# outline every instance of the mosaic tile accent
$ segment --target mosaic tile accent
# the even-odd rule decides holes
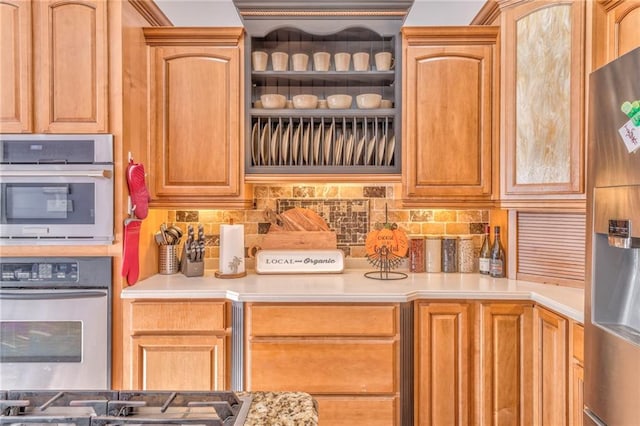
[[[364,186],[363,189],[363,196],[367,198],[386,198],[386,187],[382,186]]]
[[[315,187],[309,186],[294,186],[293,189],[293,197],[296,198],[314,198],[315,196]]]
[[[432,222],[434,217],[434,214],[432,210],[411,210],[410,213],[410,220],[413,222]]]
[[[342,246],[363,245],[369,230],[369,199],[347,199],[333,200],[311,199],[278,199],[276,211],[280,213],[295,207],[308,208],[316,212],[326,221],[330,228],[336,232],[338,246]]]
[[[199,211],[176,211],[176,222],[198,222],[199,220]]]
[[[484,230],[486,225],[488,225],[488,223],[470,223],[470,233],[473,234],[484,234]]]
[[[205,247],[209,247],[218,246],[220,245],[220,235],[218,234],[206,235],[205,233]]]
[[[265,222],[262,222],[258,223],[258,234],[266,234],[270,228],[270,225],[272,224]]]

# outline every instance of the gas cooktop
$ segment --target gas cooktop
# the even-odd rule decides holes
[[[146,425],[175,424],[217,426],[238,426],[244,424],[251,401],[250,395],[240,397],[231,391],[94,391],[19,390],[21,391],[0,391],[0,424],[74,424],[78,426],[125,425]]]

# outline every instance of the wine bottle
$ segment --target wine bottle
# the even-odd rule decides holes
[[[484,240],[481,249],[479,259],[479,272],[485,275],[489,275],[490,271],[490,257],[491,253],[490,230],[490,225],[485,225]]]
[[[497,225],[494,229],[494,240],[490,255],[490,273],[489,273],[491,277],[499,278],[505,276],[505,252],[500,240],[500,227]]]

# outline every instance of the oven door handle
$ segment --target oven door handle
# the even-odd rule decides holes
[[[64,299],[97,298],[106,297],[108,293],[101,291],[86,291],[64,292],[59,292],[51,291],[53,292],[39,293],[9,292],[0,292],[0,299],[11,300],[45,300]]]
[[[54,171],[56,172],[37,170],[22,170],[8,171],[4,170],[0,171],[0,177],[48,177],[52,176],[59,177],[82,177],[105,178],[110,179],[114,173],[110,170],[105,169],[103,170],[82,170]]]

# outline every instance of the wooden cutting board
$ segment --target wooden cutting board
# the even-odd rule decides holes
[[[337,237],[335,231],[278,231],[260,235],[256,245],[261,249],[337,249]]]
[[[321,216],[312,210],[305,208],[294,207],[279,214],[277,214],[270,209],[265,210],[265,218],[272,223],[268,233],[287,231],[329,231],[329,227]]]
[[[310,209],[296,207],[277,214],[271,209],[265,209],[265,219],[271,223],[268,233],[259,235],[255,245],[249,252],[259,249],[271,250],[276,249],[292,250],[305,249],[337,249],[337,237],[335,231],[330,231],[328,226],[322,217]]]

